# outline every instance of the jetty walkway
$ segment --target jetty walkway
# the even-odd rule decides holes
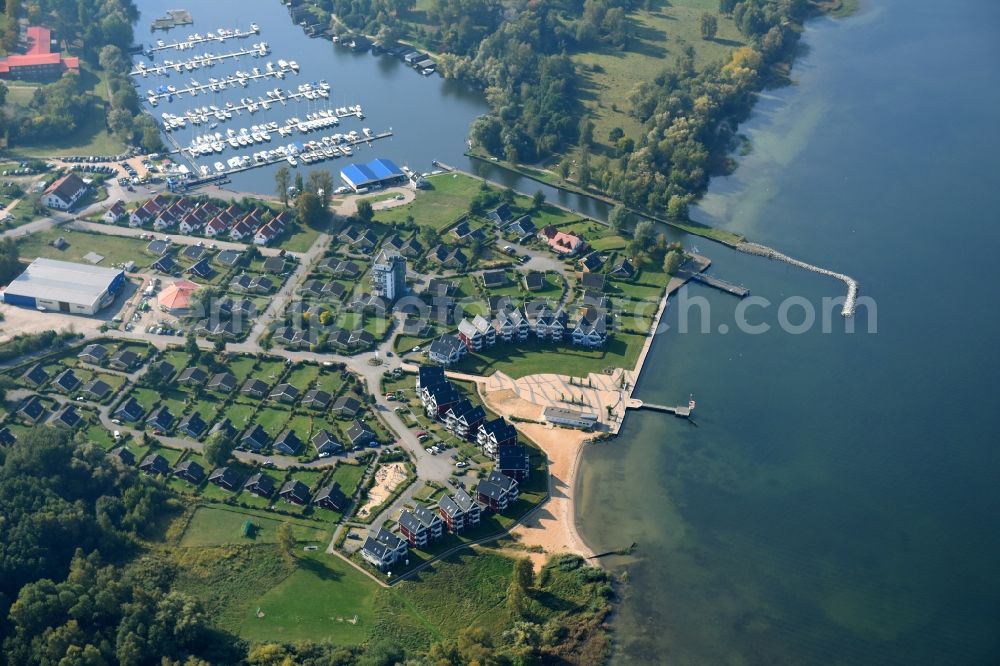
[[[166,50],[185,50],[190,49],[199,44],[210,42],[223,42],[228,39],[235,39],[248,38],[259,34],[259,30],[254,30],[251,26],[251,30],[243,31],[239,29],[230,30],[220,29],[214,33],[207,33],[206,35],[195,38],[193,37],[186,40],[176,40],[169,44],[158,44],[147,49],[145,53],[149,54]]]
[[[202,55],[197,55],[186,61],[170,62],[152,66],[147,66],[141,61],[137,64],[136,68],[130,72],[130,76],[160,76],[168,73],[172,70],[177,73],[181,73],[205,67],[211,67],[228,59],[236,59],[251,55],[257,58],[268,55],[269,50],[265,43],[249,48],[245,48],[227,53],[221,54],[206,53]]]

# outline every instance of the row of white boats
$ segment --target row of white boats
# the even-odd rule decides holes
[[[292,167],[297,167],[300,161],[305,164],[309,164],[353,155],[351,144],[364,140],[356,131],[346,134],[335,134],[301,144],[291,143],[268,150],[256,152],[251,155],[243,155],[230,158],[224,163],[220,160],[213,164],[216,174],[239,170],[285,161]],[[208,165],[200,165],[198,168],[202,176],[209,176],[212,172]],[[374,134],[369,134],[366,138],[374,138]]]
[[[238,70],[233,74],[219,79],[212,77],[206,85],[192,78],[189,86],[179,88],[173,85],[162,85],[154,89],[147,90],[147,99],[151,106],[157,106],[159,99],[166,99],[172,102],[175,95],[188,94],[196,96],[203,91],[221,92],[228,88],[247,87],[251,81],[271,77],[282,79],[289,73],[298,73],[299,67],[294,61],[288,62],[280,59],[277,68],[269,61],[264,71],[257,67],[253,68],[248,72]],[[329,91],[329,87],[315,91],[314,97],[324,96],[321,91]]]
[[[270,51],[268,44],[263,41],[253,44],[251,48],[221,54],[206,52],[183,61],[164,60],[161,64],[150,66],[141,61],[136,62],[136,69],[130,73],[134,76],[158,76],[162,75],[169,76],[170,71],[178,72],[191,71],[205,67],[212,67],[226,59],[243,57],[249,55],[257,58],[267,56]]]
[[[183,114],[161,113],[162,125],[166,131],[183,129],[189,124],[193,126],[211,123],[210,129],[214,129],[220,123],[232,119],[234,113],[239,116],[244,109],[252,115],[262,109],[267,111],[272,103],[279,102],[283,104],[287,100],[306,99],[303,92],[282,94],[279,89],[267,92],[268,99],[259,96],[257,100],[247,97],[241,98],[238,104],[231,101],[220,107],[214,104],[187,110]],[[353,116],[363,120],[365,116],[360,105],[338,107],[332,114],[341,118]],[[329,98],[329,90],[321,89],[323,93],[320,97]]]
[[[260,30],[259,26],[252,22],[248,31],[243,31],[238,28],[234,29],[219,28],[213,32],[208,32],[204,35],[197,33],[187,36],[186,41],[176,41],[170,44],[161,39],[157,40],[155,47],[148,51],[171,49],[183,50],[193,48],[198,44],[206,42],[215,41],[223,42],[227,39],[234,38],[244,38],[259,34]]]
[[[308,114],[306,119],[291,118],[283,125],[279,125],[276,121],[237,130],[231,129],[226,130],[225,135],[221,132],[209,133],[197,136],[191,141],[190,146],[181,150],[192,156],[224,152],[227,144],[233,148],[245,147],[272,141],[272,132],[276,132],[282,137],[288,137],[296,132],[307,133],[339,125],[339,119],[330,112],[322,112],[315,114]],[[338,143],[343,139],[347,141],[356,141],[362,138],[355,129],[346,134],[336,134],[329,138]],[[366,139],[375,136],[370,128],[363,128],[362,133]]]

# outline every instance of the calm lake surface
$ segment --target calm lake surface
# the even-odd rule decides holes
[[[692,390],[697,397],[696,426],[653,413],[632,414],[618,440],[587,450],[577,512],[587,541],[598,551],[639,542],[635,557],[613,563],[629,574],[617,627],[616,663],[727,664],[1000,664],[1000,464],[996,420],[1000,410],[997,296],[1000,189],[998,112],[1000,105],[1000,7],[991,0],[889,0],[863,3],[863,12],[845,21],[813,21],[804,38],[805,53],[793,71],[795,86],[766,93],[745,128],[755,148],[732,177],[715,180],[698,216],[799,257],[855,276],[878,305],[877,335],[865,334],[870,315],[859,310],[856,334],[822,333],[751,335],[733,332],[735,298],[694,286],[686,294],[708,299],[712,334],[677,334],[679,300],[667,310],[672,330],[658,339],[637,393],[644,400],[679,405]],[[823,296],[842,294],[840,283],[791,268],[718,250],[718,246],[698,243],[715,261],[713,270],[775,303],[797,294],[818,305]],[[776,323],[775,308],[752,310],[751,321]]]
[[[883,0],[847,20],[810,23],[790,87],[766,93],[744,129],[754,146],[732,177],[717,179],[696,216],[808,261],[856,276],[878,311],[859,309],[852,335],[836,313],[828,335],[818,325],[799,336],[777,331],[779,302],[797,295],[820,311],[822,298],[844,295],[841,283],[776,263],[737,254],[704,240],[686,239],[714,260],[713,273],[745,285],[773,306],[748,310],[747,319],[773,326],[766,335],[737,332],[735,298],[697,286],[684,293],[708,304],[710,334],[679,333],[681,297],[667,311],[671,330],[658,338],[639,386],[640,399],[678,405],[695,393],[697,426],[653,413],[631,413],[621,438],[587,450],[580,482],[578,514],[586,540],[598,551],[639,542],[635,557],[608,562],[629,576],[616,624],[616,663],[745,664],[980,664],[1000,662],[1000,490],[995,414],[1000,414],[1000,357],[996,350],[1000,189],[998,113],[1000,106],[1000,7],[992,0]],[[356,161],[385,157],[424,171],[434,158],[466,169],[465,129],[487,107],[478,95],[436,76],[423,78],[393,58],[358,55],[303,35],[278,2],[212,2],[190,7],[197,24],[149,37],[148,20],[178,5],[164,0],[142,0],[138,37],[143,43],[259,23],[261,36],[156,56],[158,60],[235,50],[263,38],[273,54],[165,79],[174,86],[282,59],[299,61],[301,75],[225,92],[221,102],[326,78],[333,88],[328,104],[294,104],[219,124],[221,130],[288,118],[320,107],[362,104],[366,120],[346,119],[337,131],[392,128],[395,137],[356,151]],[[234,176],[232,188],[272,193],[274,166]],[[155,108],[154,115],[219,102],[201,94]],[[552,199],[599,216],[603,207],[546,189]],[[505,175],[504,181],[530,192],[540,186]],[[184,145],[205,130],[187,129],[177,135]],[[340,169],[344,158],[312,168]],[[221,159],[259,149],[223,152]],[[802,309],[787,316],[800,323]]]

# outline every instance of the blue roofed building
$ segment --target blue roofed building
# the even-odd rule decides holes
[[[350,164],[341,170],[341,178],[345,184],[356,192],[403,183],[407,182],[407,177],[402,170],[391,160],[380,158],[364,164]]]

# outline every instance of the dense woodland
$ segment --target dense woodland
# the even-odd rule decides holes
[[[108,129],[128,144],[139,144],[149,150],[161,148],[158,128],[152,118],[142,112],[137,93],[128,76],[130,61],[125,54],[134,40],[132,26],[139,12],[131,0],[5,0],[6,30],[2,36],[4,46],[10,53],[24,46],[18,43],[18,18],[26,18],[33,24],[49,25],[72,54],[80,56],[83,62],[80,74],[69,74],[40,86],[24,108],[14,108],[8,115],[0,115],[0,128],[10,146],[55,140],[74,135],[88,119],[105,117]],[[6,96],[6,88],[0,84],[0,105]],[[104,74],[104,81],[96,80],[96,73]]]

